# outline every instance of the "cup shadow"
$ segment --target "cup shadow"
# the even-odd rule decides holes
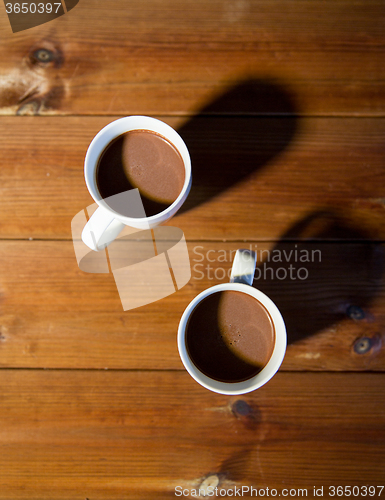
[[[273,158],[285,149],[292,140],[297,129],[297,117],[292,99],[286,90],[277,83],[255,79],[242,82],[226,92],[208,105],[178,130],[190,152],[192,163],[192,186],[189,196],[178,213],[183,213],[211,199],[264,166]]]
[[[287,231],[273,249],[259,251],[257,266],[253,286],[264,292],[274,301],[281,312],[287,327],[288,345],[319,332],[348,317],[352,319],[363,319],[366,315],[366,310],[381,288],[385,260],[382,246],[369,240],[369,235],[361,228],[356,228],[332,212],[318,211],[300,221]]]

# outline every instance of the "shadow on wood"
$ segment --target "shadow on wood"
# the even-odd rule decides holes
[[[361,320],[368,316],[367,308],[381,289],[384,269],[384,252],[381,244],[368,241],[368,236],[363,229],[353,227],[333,213],[327,212],[316,212],[298,223],[285,234],[274,248],[258,252],[258,262],[253,285],[264,292],[276,303],[284,318],[287,328],[289,344],[310,336],[329,327],[345,318]]]
[[[187,211],[209,200],[264,166],[287,147],[292,140],[296,130],[297,119],[293,103],[287,92],[277,84],[260,80],[251,80],[238,85],[213,102],[178,130],[188,146],[191,155],[193,178],[191,193],[179,213]]]

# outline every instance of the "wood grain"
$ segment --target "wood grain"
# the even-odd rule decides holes
[[[384,115],[384,70],[383,66],[385,26],[382,1],[318,1],[284,0],[255,2],[248,0],[217,0],[213,2],[170,0],[163,2],[148,0],[128,5],[125,0],[88,0],[60,18],[42,26],[12,35],[5,13],[0,20],[0,30],[10,35],[3,38],[0,49],[0,106],[2,114],[80,114],[84,115],[139,114],[194,114],[228,88],[250,78],[280,88],[289,95],[293,108],[288,110],[285,102],[265,98],[262,106],[249,112],[270,113],[297,113],[309,115]],[[51,55],[48,64],[35,59],[37,49],[47,50]],[[233,111],[229,107],[221,113]]]
[[[214,284],[227,282],[236,248],[245,247],[257,251],[258,263],[254,285],[270,296],[280,309],[287,326],[289,346],[281,370],[344,370],[357,371],[385,369],[384,338],[385,314],[384,271],[384,249],[382,245],[346,242],[337,243],[283,242],[275,244],[257,243],[247,245],[243,242],[221,243],[196,241],[188,243],[192,276],[188,284],[177,292],[159,301],[124,312],[112,274],[89,274],[78,269],[72,241],[0,241],[0,270],[1,302],[0,331],[1,367],[54,368],[183,369],[176,346],[177,329],[183,311],[196,295]],[[371,344],[363,353],[356,348],[362,339]]]
[[[238,398],[217,395],[200,388],[185,372],[57,371],[2,370],[2,410],[0,416],[0,433],[3,452],[0,457],[0,499],[35,499],[98,498],[102,499],[175,498],[175,487],[198,488],[207,476],[217,475],[220,480],[219,487],[228,489],[248,485],[259,488],[308,488],[311,497],[314,486],[327,488],[331,485],[378,485],[383,483],[382,459],[385,449],[385,416],[381,402],[385,396],[383,378],[380,374],[279,374],[260,390]]]
[[[273,118],[239,117],[223,118],[198,116],[191,119],[160,117],[179,131],[190,149],[193,172],[193,186],[187,202],[171,223],[182,229],[189,240],[235,240],[254,241],[301,237],[307,232],[300,228],[312,221],[313,238],[339,239],[335,226],[340,226],[343,233],[350,232],[350,239],[381,239],[385,237],[383,221],[384,201],[383,189],[385,173],[383,154],[383,136],[385,132],[385,120],[377,118]],[[71,239],[71,218],[93,202],[86,188],[83,175],[84,156],[92,139],[100,129],[117,117],[3,117],[0,121],[0,145],[2,152],[2,167],[0,171],[0,219],[0,238],[17,238]],[[315,229],[316,220],[320,228]]]
[[[13,35],[4,9],[0,8],[0,361],[0,500],[174,499],[177,485],[197,498],[196,490],[210,483],[232,491],[243,486],[276,490],[305,489],[312,499],[315,486],[328,496],[330,486],[380,486],[384,484],[385,422],[384,399],[385,339],[384,246],[385,21],[383,0],[140,0],[82,0],[67,15],[46,24]],[[191,279],[186,286],[163,300],[124,312],[112,274],[88,274],[78,268],[72,243],[71,220],[93,202],[83,179],[83,162],[88,145],[99,130],[114,119],[131,114],[155,115],[177,129],[185,140],[192,156],[193,187],[184,207],[169,224],[184,230],[191,262]],[[236,248],[255,249],[258,259],[254,285],[275,300],[286,322],[289,343],[284,361],[277,375],[261,389],[241,397],[220,396],[200,387],[183,368],[176,346],[177,327],[184,309],[198,293],[216,283],[226,282]]]

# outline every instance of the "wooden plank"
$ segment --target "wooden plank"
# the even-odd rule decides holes
[[[333,227],[340,226],[344,233],[350,232],[350,239],[383,239],[385,235],[383,221],[384,198],[383,193],[384,178],[383,143],[385,120],[369,118],[274,118],[241,117],[223,118],[198,116],[193,118],[161,118],[179,130],[191,151],[193,174],[193,186],[187,202],[171,223],[184,230],[188,239],[261,241],[301,237],[309,219],[313,221],[311,238],[334,239],[341,238]],[[0,121],[0,145],[2,153],[2,167],[0,171],[0,238],[71,238],[71,220],[75,215],[93,202],[86,188],[83,176],[84,156],[93,136],[115,117],[2,117]]]
[[[258,242],[247,244],[243,242],[222,243],[195,241],[188,241],[192,277],[188,284],[175,293],[161,300],[124,312],[112,274],[87,274],[77,267],[72,241],[0,241],[0,284],[1,298],[0,331],[1,367],[56,368],[165,369],[183,370],[176,344],[177,329],[183,311],[197,294],[215,284],[227,282],[233,256],[237,248],[245,247],[257,251],[258,263],[254,284],[274,300],[282,312],[288,331],[288,349],[281,370],[344,370],[357,371],[385,369],[384,332],[385,320],[384,265],[384,250],[382,245],[347,242],[335,243],[295,241],[269,244]]]
[[[291,106],[288,110],[287,101],[274,99],[275,94],[261,93],[259,101],[264,103],[248,112],[253,113],[295,113],[325,115],[384,115],[384,30],[383,5],[381,1],[320,1],[304,2],[300,0],[264,2],[218,0],[214,2],[170,0],[163,2],[148,0],[129,6],[125,0],[111,0],[107,3],[90,0],[58,19],[28,31],[12,34],[5,13],[0,18],[0,30],[7,35],[2,39],[0,51],[0,110],[2,114],[28,113],[45,114],[195,114],[228,88],[251,78],[275,91],[289,95]],[[50,55],[47,63],[35,59],[37,49],[47,50]],[[232,112],[231,108],[223,108],[222,113]]]
[[[248,485],[260,489],[308,489],[308,497],[312,497],[314,487],[323,488],[326,496],[329,486],[378,486],[383,484],[383,455],[385,451],[384,376],[379,374],[278,374],[263,388],[242,397],[228,397],[214,394],[200,387],[184,372],[33,371],[15,370],[2,370],[0,428],[0,499],[56,499],[79,498],[122,499],[143,498],[175,498],[176,486],[189,491],[199,488],[207,477],[219,478],[219,489],[233,489]]]

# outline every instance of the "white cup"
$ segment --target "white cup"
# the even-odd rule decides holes
[[[88,190],[92,197],[99,206],[85,226],[82,232],[82,240],[90,248],[97,251],[103,249],[116,238],[125,226],[144,230],[153,228],[169,220],[181,207],[188,195],[191,187],[191,162],[188,150],[183,140],[175,130],[165,123],[152,117],[142,116],[129,116],[114,121],[102,129],[94,138],[88,148],[85,159],[84,170],[85,179]],[[127,197],[131,204],[139,207],[140,217],[129,217],[112,209],[102,197],[97,187],[96,172],[99,160],[106,147],[116,138],[123,134],[133,130],[147,130],[159,134],[172,143],[180,153],[184,164],[185,172],[185,180],[181,192],[175,201],[163,211],[148,217],[145,214],[138,189],[133,189],[121,195]]]
[[[281,314],[274,302],[262,292],[252,287],[256,261],[255,253],[248,250],[238,250],[233,263],[230,283],[216,285],[202,292],[188,305],[181,318],[178,330],[178,349],[183,364],[190,375],[202,386],[214,392],[227,395],[238,395],[247,393],[258,389],[271,379],[278,370],[285,356],[287,340],[285,324]],[[246,380],[238,382],[224,382],[213,379],[202,372],[194,363],[189,354],[186,344],[186,337],[188,322],[192,313],[202,300],[214,293],[228,290],[244,293],[253,297],[263,305],[269,314],[274,328],[275,342],[272,354],[269,360],[259,373]],[[215,357],[215,351],[211,355]]]

